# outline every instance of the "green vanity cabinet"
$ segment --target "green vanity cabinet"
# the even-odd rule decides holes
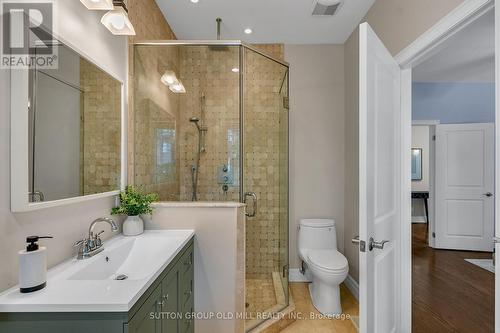
[[[151,318],[151,314],[161,313],[162,309],[160,302],[162,289],[161,290],[161,285],[158,285],[134,315],[129,323],[124,327],[128,327],[128,333],[161,333],[161,321],[154,318]]]
[[[192,238],[133,306],[129,312],[94,312],[90,313],[84,312],[79,313],[73,312],[37,312],[15,313],[8,312],[0,313],[0,333],[51,333],[60,332],[85,333],[194,333],[194,322],[190,315],[194,309],[194,299],[193,295],[194,289],[193,240]]]

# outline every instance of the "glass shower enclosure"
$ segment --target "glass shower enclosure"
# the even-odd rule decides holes
[[[135,185],[146,191],[158,193],[162,201],[233,201],[246,202],[246,279],[245,283],[246,329],[250,330],[260,324],[258,313],[276,313],[288,306],[288,157],[289,67],[287,63],[239,41],[174,41],[151,41],[135,43],[130,55],[133,66],[132,88],[133,122],[129,125],[134,134],[134,145],[130,157],[129,169]]]

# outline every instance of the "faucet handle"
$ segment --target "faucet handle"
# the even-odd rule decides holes
[[[75,242],[73,246],[76,247],[78,247],[83,245],[88,241],[85,239],[81,240],[80,240],[76,242]]]

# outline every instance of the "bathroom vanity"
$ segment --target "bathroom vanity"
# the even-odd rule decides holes
[[[34,332],[50,333],[57,332],[85,333],[92,332],[121,333],[194,332],[194,320],[192,316],[194,309],[194,269],[193,242],[194,234],[193,230],[170,230],[156,231],[148,230],[144,234],[134,237],[117,236],[105,243],[105,250],[92,258],[84,260],[71,259],[49,270],[47,285],[45,289],[29,294],[23,294],[15,287],[0,294],[0,332],[11,332],[15,333]]]

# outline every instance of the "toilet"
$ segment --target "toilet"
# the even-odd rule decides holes
[[[313,304],[318,311],[325,315],[334,315],[342,313],[339,285],[346,279],[348,272],[348,262],[344,255],[337,250],[336,226],[334,219],[302,219],[299,226],[298,237],[299,256],[305,265],[305,274],[312,277],[312,282],[309,286],[310,293]]]

